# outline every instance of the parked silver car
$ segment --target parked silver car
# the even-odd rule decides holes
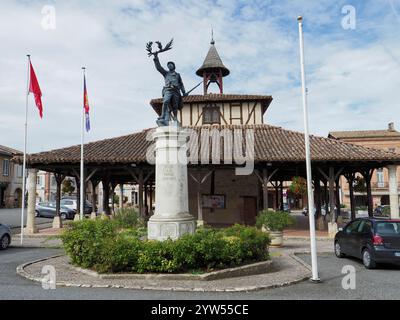
[[[42,217],[51,218],[55,217],[56,213],[56,204],[53,202],[41,202],[36,205],[35,211],[36,217]],[[60,209],[60,216],[62,220],[70,219],[70,220],[74,219],[74,218],[76,211],[63,206],[61,206]]]
[[[0,250],[4,250],[7,249],[11,242],[11,230],[8,226],[1,224],[0,225]]]

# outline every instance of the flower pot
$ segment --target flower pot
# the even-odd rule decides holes
[[[274,247],[279,247],[283,245],[283,232],[281,231],[269,231],[269,234],[271,239],[271,243],[270,245]]]

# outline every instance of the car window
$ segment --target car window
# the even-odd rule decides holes
[[[358,227],[361,221],[359,220],[355,220],[357,221],[352,222],[346,227],[345,231],[348,235],[349,234],[353,232],[357,232]]]
[[[383,236],[399,236],[400,234],[400,222],[393,222],[387,221],[383,221],[381,222],[377,222],[376,225],[376,233]]]
[[[362,220],[359,225],[357,232],[360,233],[371,233],[372,227],[372,223],[370,221],[366,220]]]

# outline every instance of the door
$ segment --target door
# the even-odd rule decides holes
[[[355,239],[357,236],[358,227],[359,227],[361,220],[356,220],[348,224],[344,230],[344,234],[341,243],[340,242],[342,249],[343,253],[350,255],[354,255],[355,249],[354,250],[355,243]]]
[[[368,243],[369,243],[372,237],[372,225],[371,221],[363,219],[360,223],[357,229],[357,234],[355,234],[352,240],[353,242],[352,246],[354,250],[353,255],[358,258],[362,258],[362,254],[361,249]]]
[[[243,197],[243,216],[245,225],[255,225],[257,213],[257,197]]]

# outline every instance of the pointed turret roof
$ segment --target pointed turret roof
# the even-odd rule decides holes
[[[219,55],[215,46],[215,42],[212,38],[211,45],[211,46],[202,66],[196,73],[198,76],[203,77],[203,73],[206,71],[214,71],[219,68],[222,72],[223,77],[228,76],[230,73],[229,69],[225,67]]]

